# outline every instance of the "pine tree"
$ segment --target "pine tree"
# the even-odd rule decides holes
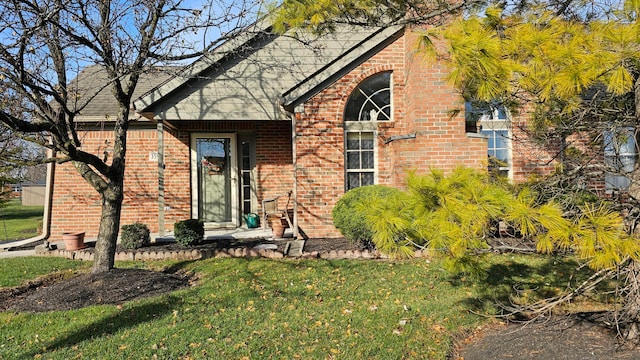
[[[640,1],[626,1],[624,8],[605,12],[594,18],[569,17],[539,7],[525,7],[524,11],[511,12],[503,6],[490,6],[482,14],[457,19],[441,30],[440,34],[448,44],[447,52],[442,56],[451,67],[450,80],[467,98],[484,101],[502,101],[513,109],[530,113],[538,134],[553,132],[560,133],[562,137],[589,127],[597,129],[599,125],[637,129],[640,124],[640,32],[640,20],[637,15],[640,8]],[[577,212],[573,222],[546,233],[538,239],[538,250],[548,252],[558,248],[571,248],[595,270],[618,268],[626,275],[623,284],[624,304],[620,325],[624,328],[627,339],[639,339],[640,309],[640,249],[638,239],[628,236],[623,218],[608,206],[587,204],[576,208]],[[632,187],[632,199],[636,196]]]
[[[336,23],[384,26],[397,24],[426,26],[423,41],[427,50],[435,51],[433,36],[441,36],[449,46],[438,58],[449,63],[451,70],[449,79],[468,101],[500,101],[513,110],[531,111],[535,134],[542,136],[552,133],[562,141],[571,133],[603,123],[619,122],[621,126],[640,125],[640,1],[626,0],[622,8],[605,1],[459,1],[455,2],[352,0],[327,1],[285,0],[280,7],[272,9],[276,28],[283,31],[291,27],[303,27],[318,31],[330,31]],[[572,221],[562,217],[560,207],[553,202],[535,207],[535,196],[524,190],[515,199],[469,174],[457,173],[451,179],[435,172],[428,178],[410,178],[409,187],[416,202],[406,211],[399,212],[398,203],[391,207],[381,205],[379,215],[370,220],[375,230],[374,241],[378,247],[392,253],[405,253],[414,245],[445,249],[452,259],[468,259],[469,250],[483,246],[482,237],[490,219],[499,214],[517,226],[524,237],[544,230],[538,238],[538,251],[549,252],[557,248],[571,248],[594,269],[622,267],[628,275],[625,282],[623,319],[627,338],[640,338],[640,253],[637,239],[626,236],[623,218],[608,206],[583,204],[572,208]],[[464,182],[455,182],[458,176],[465,176]],[[568,151],[561,154],[564,161],[570,155]],[[434,32],[433,25],[444,25]],[[565,182],[566,172],[559,177]],[[474,189],[464,184],[476,184]]]

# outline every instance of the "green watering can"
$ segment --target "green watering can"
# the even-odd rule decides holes
[[[250,213],[242,216],[248,228],[257,228],[259,225],[260,220],[258,215],[255,213]]]

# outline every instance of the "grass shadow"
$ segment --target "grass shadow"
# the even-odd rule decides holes
[[[65,336],[57,337],[55,341],[46,345],[47,352],[52,352],[61,349],[73,346],[81,342],[114,334],[121,330],[134,327],[138,325],[158,318],[166,314],[170,314],[182,304],[182,300],[178,296],[169,295],[150,302],[127,308],[116,314],[102,319],[82,327]],[[16,354],[17,358],[36,358],[39,352],[29,352],[31,353]]]
[[[492,306],[497,312],[501,310],[499,304],[510,304],[514,301],[518,303],[528,303],[556,296],[579,284],[593,274],[593,271],[585,267],[580,267],[579,263],[572,258],[559,256],[520,255],[507,258],[497,257],[484,267],[484,277],[476,280],[478,290],[475,296],[466,298],[461,302],[473,311],[485,311]],[[455,286],[469,286],[460,281],[461,275],[451,275],[450,282]],[[611,284],[601,284],[600,289],[609,288]]]

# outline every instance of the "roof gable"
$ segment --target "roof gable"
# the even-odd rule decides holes
[[[283,105],[290,107],[294,106],[307,100],[327,86],[327,85],[359,65],[367,59],[395,40],[402,34],[403,26],[395,26],[393,27],[381,28],[377,31],[373,33],[360,44],[354,47],[332,62],[323,67],[315,73],[285,92],[282,97],[282,101]]]
[[[340,74],[360,63],[380,46],[387,43],[400,31],[402,27],[386,28],[373,28],[345,26],[332,33],[317,37],[310,36],[295,38],[289,34],[279,35],[272,33],[270,28],[247,32],[244,37],[231,40],[185,69],[182,73],[150,91],[133,103],[138,112],[151,112],[155,117],[167,120],[265,120],[287,119],[281,110],[281,105],[293,106],[305,100],[326,86]]]

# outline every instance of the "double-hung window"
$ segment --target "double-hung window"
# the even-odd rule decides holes
[[[391,72],[382,72],[365,79],[352,93],[347,101],[344,114],[345,130],[345,186],[347,190],[362,186],[375,184],[377,175],[376,170],[376,136],[377,122],[390,121],[392,112],[391,107]]]
[[[507,177],[510,175],[512,163],[511,154],[511,140],[510,123],[506,110],[503,105],[488,103],[482,103],[478,107],[474,107],[470,101],[465,104],[467,129],[469,129],[471,123],[477,124],[478,132],[488,138],[488,162],[489,170],[493,172]]]
[[[374,143],[374,137],[373,132],[365,131],[361,132],[351,131],[346,133],[346,161],[347,165],[346,167],[347,189],[368,185],[373,185],[375,182]]]
[[[630,185],[630,180],[627,175],[634,171],[637,158],[635,133],[633,127],[623,127],[605,131],[604,136],[604,146],[605,162],[608,168],[605,178],[605,188],[610,191],[617,190],[627,190]]]

